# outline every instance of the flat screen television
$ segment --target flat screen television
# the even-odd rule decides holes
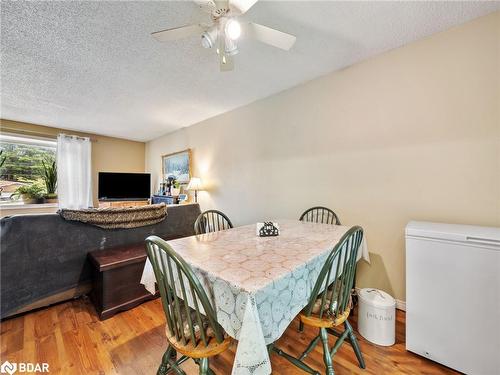
[[[138,200],[150,198],[151,190],[151,175],[148,173],[123,173],[99,172],[98,179],[98,196],[99,200]]]

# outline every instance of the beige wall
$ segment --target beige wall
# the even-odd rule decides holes
[[[94,204],[97,204],[97,177],[99,171],[116,172],[144,172],[145,164],[145,143],[79,132],[57,128],[49,127],[2,119],[0,122],[0,131],[5,132],[17,132],[27,134],[51,135],[55,137],[60,133],[72,134],[91,137],[96,142],[92,142],[92,160]]]
[[[146,146],[146,170],[152,172],[156,182],[161,169],[161,155],[192,147],[194,174],[206,181],[208,191],[200,194],[202,209],[216,207],[227,213],[238,225],[271,218],[297,218],[304,209],[319,204],[333,208],[345,224],[360,224],[365,228],[372,264],[361,264],[358,285],[383,288],[400,299],[405,299],[404,228],[409,220],[422,220],[500,226],[500,64],[499,57],[500,35],[500,12],[386,53],[276,95],[149,142]]]

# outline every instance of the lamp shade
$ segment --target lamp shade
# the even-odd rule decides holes
[[[202,183],[200,178],[196,177],[192,177],[190,180],[188,185],[186,189],[189,190],[201,190],[202,186]]]

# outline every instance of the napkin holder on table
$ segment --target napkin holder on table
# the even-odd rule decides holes
[[[279,229],[279,225],[278,223],[270,222],[265,222],[261,223],[257,223],[256,226],[256,235],[262,237],[266,237],[279,236],[280,231]]]

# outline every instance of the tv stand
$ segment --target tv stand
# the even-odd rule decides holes
[[[118,208],[135,207],[140,206],[144,206],[149,204],[149,200],[100,200],[99,203],[99,208],[107,208],[111,207]]]

